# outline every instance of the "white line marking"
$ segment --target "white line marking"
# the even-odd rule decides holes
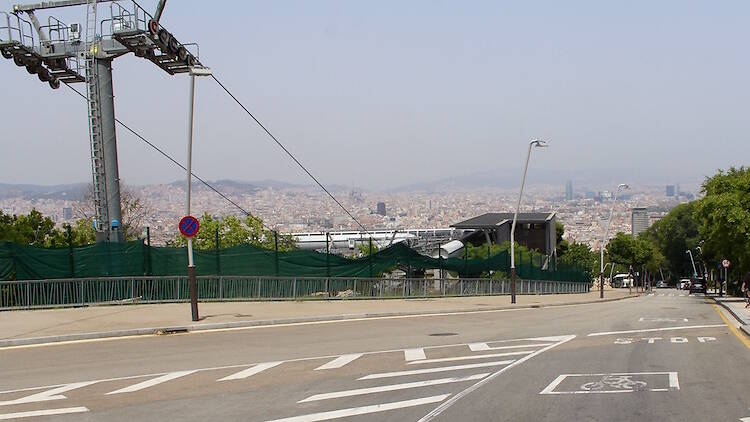
[[[348,354],[340,356],[329,362],[314,369],[318,370],[335,369],[340,368],[348,364],[364,355],[359,353],[357,354]]]
[[[526,348],[543,347],[548,346],[552,343],[532,344],[526,344],[507,346],[490,347],[487,343],[472,343],[468,345],[470,350],[475,352],[480,351],[484,351],[501,350],[517,348]]]
[[[4,414],[0,414],[0,420],[5,420],[22,418],[43,416],[60,415],[66,414],[87,412],[90,410],[85,407],[73,407],[69,408],[62,408],[45,410],[41,410],[21,412]]]
[[[408,365],[422,364],[427,363],[434,363],[455,361],[468,360],[481,359],[501,357],[514,356],[528,354],[535,352],[532,350],[527,351],[523,351],[511,352],[492,354],[486,354],[463,356],[442,358],[432,359],[428,359],[416,361],[409,362]]]
[[[446,399],[450,394],[433,396],[410,400],[372,405],[331,411],[273,420],[267,422],[311,422],[328,420],[353,416],[368,414],[409,407],[419,406],[427,404],[438,403]]]
[[[423,348],[415,348],[413,349],[408,349],[404,350],[405,360],[407,361],[422,360],[426,359],[426,356]]]
[[[513,360],[506,360],[502,361],[498,361],[482,363],[452,366],[444,367],[430,368],[415,370],[381,373],[371,374],[360,378],[357,380],[364,380],[385,378],[403,376],[425,374],[430,373],[451,371],[489,367],[494,366],[507,365],[513,363]]]
[[[179,371],[168,373],[162,376],[135,384],[104,394],[109,395],[125,393],[135,392],[166,382],[197,372],[197,370],[189,370],[187,371]]]
[[[82,382],[67,384],[42,392],[23,397],[18,399],[0,402],[0,406],[14,405],[39,402],[64,399],[68,398],[60,393],[62,393],[87,386],[95,383],[98,381],[91,381],[87,382]]]
[[[645,391],[656,392],[666,392],[680,389],[677,372],[637,372],[633,373],[609,373],[587,374],[561,374],[539,393],[541,395],[553,395],[576,394],[600,394],[621,393],[636,392],[632,389],[610,390],[588,390],[566,391],[558,392],[554,391],[562,381],[569,377],[596,377],[614,375],[667,375],[669,378],[669,388],[653,388]]]
[[[415,388],[461,382],[476,380],[482,379],[490,374],[488,373],[484,373],[463,377],[454,377],[407,383],[349,390],[320,394],[314,395],[297,402],[300,403],[354,396],[375,393]]]
[[[218,381],[223,381],[244,379],[259,373],[267,369],[272,368],[279,365],[283,363],[283,361],[279,361],[277,362],[270,362],[262,363],[258,364],[246,369],[217,380]]]
[[[664,331],[677,330],[694,329],[707,328],[713,328],[726,327],[722,324],[716,324],[714,325],[705,325],[683,326],[672,327],[656,328],[648,329],[630,330],[622,331],[604,332],[600,332],[588,334],[588,336],[599,336],[619,334],[637,333],[648,332]]]
[[[568,336],[560,337],[560,341],[537,351],[520,359],[472,385],[441,404],[419,420],[418,422],[427,422],[431,421],[445,411],[459,400],[496,378],[506,371],[544,352],[564,343],[576,338],[576,335],[570,335]]]
[[[740,422],[750,422],[750,417],[748,417],[740,419]]]

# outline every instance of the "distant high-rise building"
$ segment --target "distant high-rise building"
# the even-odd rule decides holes
[[[565,199],[568,201],[573,200],[573,186],[572,181],[568,180],[566,184],[565,193]]]
[[[650,223],[647,208],[643,207],[637,207],[632,209],[631,224],[632,231],[632,235],[635,236],[645,231],[649,228]]]
[[[73,216],[71,207],[64,207],[62,211],[62,216],[64,220],[71,220]]]
[[[669,197],[674,197],[675,195],[675,186],[673,185],[667,185],[666,188],[666,196]]]
[[[383,202],[378,202],[377,205],[377,214],[381,215],[382,216],[386,216],[386,204]]]

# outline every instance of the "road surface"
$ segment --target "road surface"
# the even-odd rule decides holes
[[[386,318],[236,329],[0,349],[0,420],[111,421],[160,420],[199,421],[277,421],[300,422],[336,420],[357,421],[559,421],[708,420],[739,421],[750,417],[750,343],[726,323],[717,307],[702,297],[671,290],[659,290],[648,296],[607,303],[443,315]]]

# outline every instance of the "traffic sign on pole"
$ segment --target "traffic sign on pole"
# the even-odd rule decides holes
[[[182,218],[179,223],[179,229],[182,235],[189,238],[194,237],[198,233],[199,229],[199,223],[197,219],[191,215],[187,215]]]
[[[728,259],[724,259],[722,262],[722,266],[725,268],[729,268],[731,264],[731,263]]]

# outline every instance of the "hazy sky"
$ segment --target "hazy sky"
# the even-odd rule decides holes
[[[520,169],[529,138],[549,139],[550,148],[533,155],[529,182],[543,169],[561,171],[581,184],[600,181],[689,182],[731,165],[750,164],[750,1],[544,1],[522,2],[478,1],[221,1],[169,0],[161,22],[182,41],[196,40],[201,44],[201,59],[324,182],[380,189],[492,169]],[[2,86],[0,108],[0,182],[49,184],[87,181],[91,179],[85,102],[64,87],[55,92],[9,60],[0,60]],[[301,171],[208,79],[198,80],[194,171],[207,179],[307,181]],[[116,115],[183,162],[186,154],[188,76],[169,76],[154,65],[131,54],[115,60]],[[127,184],[175,181],[184,175],[176,167],[118,127],[120,177]],[[84,8],[58,14],[68,21],[86,22]],[[156,0],[143,0],[140,4],[152,11]],[[0,10],[11,10],[12,1],[1,0]]]

